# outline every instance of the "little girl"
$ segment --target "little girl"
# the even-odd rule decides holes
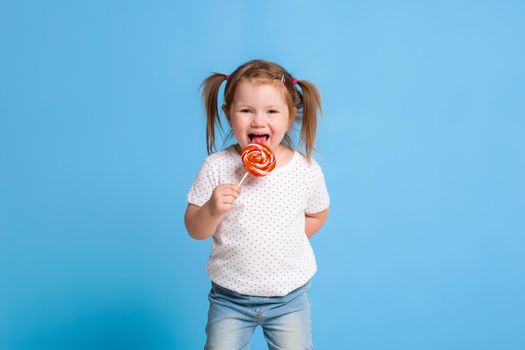
[[[321,168],[312,158],[317,122],[317,112],[321,110],[320,97],[314,85],[306,81],[296,79],[280,65],[262,60],[253,60],[240,66],[230,75],[214,73],[203,81],[203,95],[207,116],[207,145],[209,156],[205,160],[189,192],[185,220],[187,230],[193,239],[214,239],[207,269],[212,282],[209,298],[210,304],[206,329],[207,339],[205,349],[249,349],[253,331],[260,324],[270,349],[313,349],[311,332],[310,303],[307,293],[311,278],[316,271],[316,261],[308,239],[323,226],[328,215],[329,197]],[[240,155],[243,148],[250,143],[262,143],[268,145],[275,153],[276,169],[264,177],[248,176],[240,188],[238,184],[245,173]],[[217,103],[220,86],[226,80],[222,109],[237,143],[215,154],[215,126],[221,127]],[[295,121],[302,121],[299,142],[304,144],[305,156],[293,149],[290,131]]]

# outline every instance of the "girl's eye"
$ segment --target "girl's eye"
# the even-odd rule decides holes
[[[248,109],[243,109],[239,112],[244,113],[249,113],[252,111]]]
[[[269,110],[269,113],[279,113],[279,111],[275,110]]]

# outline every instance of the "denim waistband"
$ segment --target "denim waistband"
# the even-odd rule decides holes
[[[226,295],[242,297],[243,296],[249,297],[253,295],[250,295],[242,294],[235,291],[221,286],[212,281],[211,284],[212,284],[212,288],[214,292]],[[300,292],[304,290],[308,290],[310,288],[311,284],[311,280],[308,280],[305,284],[299,287],[287,294],[288,295],[290,295],[294,293]]]

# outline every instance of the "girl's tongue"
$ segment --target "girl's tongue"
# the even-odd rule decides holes
[[[265,136],[254,136],[251,138],[251,142],[253,143],[257,143],[266,144],[267,137]]]

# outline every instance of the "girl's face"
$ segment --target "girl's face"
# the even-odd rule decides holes
[[[279,85],[280,83],[272,81],[267,83],[263,82],[258,84],[247,80],[242,80],[237,85],[233,100],[229,108],[223,108],[229,122],[230,122],[233,134],[242,149],[248,144],[257,142],[266,144],[276,153],[281,146],[281,142],[292,123],[289,109],[285,99],[285,88]]]

